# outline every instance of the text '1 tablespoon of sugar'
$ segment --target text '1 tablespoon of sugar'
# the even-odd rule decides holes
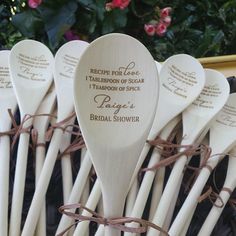
[[[9,63],[10,73],[14,91],[16,95],[21,117],[21,122],[24,122],[23,129],[32,125],[32,119],[30,119],[25,122],[24,121],[27,115],[35,115],[36,112],[42,100],[50,86],[52,81],[52,63],[54,62],[52,54],[48,48],[40,42],[32,40],[23,40],[16,44],[11,50]],[[21,215],[22,211],[24,192],[26,172],[29,140],[29,132],[22,132],[20,136],[17,153],[17,158],[13,189],[12,204],[10,219],[10,226],[9,235],[14,236],[20,234]]]
[[[129,184],[139,156],[151,127],[154,117],[158,94],[158,90],[157,69],[154,61],[147,49],[139,42],[135,39],[129,36],[121,34],[111,34],[102,37],[92,42],[81,58],[77,67],[74,90],[75,104],[76,112],[84,139],[91,156],[92,161],[101,184],[104,206],[104,211],[105,217],[118,217],[122,216],[125,199],[128,192]],[[111,236],[120,235],[120,231],[111,227],[106,227],[105,234]]]

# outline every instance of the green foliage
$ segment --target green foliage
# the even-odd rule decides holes
[[[24,38],[31,38],[36,39],[45,43],[55,52],[59,46],[65,42],[64,34],[70,29],[77,34],[84,40],[91,41],[102,35],[113,32],[122,32],[133,36],[146,45],[156,60],[162,61],[171,55],[179,53],[186,53],[198,57],[211,56],[236,53],[236,0],[230,0],[227,1],[223,0],[212,1],[208,0],[200,0],[196,1],[192,0],[132,0],[129,6],[125,10],[115,9],[108,12],[105,8],[106,0],[43,0],[43,2],[38,8],[34,9],[29,8],[26,0],[17,0],[13,1],[3,0],[0,4],[0,47],[10,48],[18,41]],[[171,6],[173,10],[172,17],[172,22],[167,32],[164,37],[152,36],[148,36],[144,30],[144,24],[149,22],[156,17],[157,9],[161,8]],[[12,9],[14,9],[15,15],[12,14]]]

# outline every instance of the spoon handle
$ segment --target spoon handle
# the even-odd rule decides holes
[[[87,151],[85,155],[80,169],[78,173],[75,181],[67,204],[78,203],[82,194],[86,181],[92,166],[92,163],[90,159],[88,151]],[[68,217],[64,215],[62,215],[60,222],[58,226],[56,234],[60,233],[61,232],[70,225],[72,221],[71,218]]]
[[[221,205],[221,201],[219,199],[221,198],[223,202],[224,203],[223,207],[219,208],[214,205],[213,206],[204,223],[199,233],[199,235],[206,235],[203,233],[208,232],[209,232],[209,236],[213,229],[225,206],[230,196],[230,193],[222,189],[219,195],[221,197],[216,199],[216,204],[217,204]],[[236,160],[235,156],[236,150],[235,146],[231,151],[229,156],[227,172],[223,188],[227,188],[233,191],[235,189],[236,185],[236,176],[235,174]]]
[[[63,190],[63,198],[64,204],[68,201],[73,185],[72,167],[71,163],[70,154],[66,154],[68,155],[64,155],[61,159],[62,176]]]
[[[104,233],[105,229],[104,225],[100,225],[97,230],[95,236],[104,236]]]
[[[139,188],[138,178],[137,176],[134,180],[134,181],[130,189],[126,199],[125,214],[126,216],[130,216],[132,212],[132,210],[134,206],[137,195]]]
[[[29,137],[30,137],[28,133],[22,133],[20,136],[18,147],[16,165],[14,180],[13,192],[12,201],[10,220],[9,236],[13,236],[20,235],[21,221],[24,194],[25,184],[26,173],[27,163],[28,151]]]
[[[195,210],[197,206],[197,203],[196,206],[195,206],[193,211],[191,213],[190,217],[189,217],[184,225],[184,226],[180,234],[181,236],[185,236],[187,233],[192,220],[192,218],[194,214]]]
[[[213,206],[210,212],[204,222],[198,234],[198,236],[201,236],[210,235],[220,216],[224,208],[230,197],[230,195],[227,191],[221,190],[220,194],[215,203],[219,205],[223,204],[222,203],[219,198],[221,198],[224,204],[223,207],[217,207],[213,205]],[[223,186],[228,188],[230,187],[228,186]],[[232,187],[229,188],[232,189]]]
[[[160,227],[163,227],[164,222],[166,217],[168,213],[169,207],[171,204],[173,197],[176,193],[176,191],[178,187],[177,181],[181,179],[182,177],[184,168],[187,161],[187,157],[186,156],[182,156],[175,163],[168,180],[164,190],[157,209],[156,211],[152,222],[156,224]],[[149,229],[147,236],[155,236],[159,235],[159,232],[153,229]]]
[[[182,176],[178,183],[175,183],[178,185],[176,189],[176,194],[173,196],[171,204],[169,207],[167,216],[166,217],[163,225],[163,229],[167,231],[168,231],[171,223],[171,221],[173,217],[173,215],[177,201],[178,197],[178,194],[181,187],[183,176],[182,174]]]
[[[33,235],[35,230],[36,226],[41,210],[42,206],[46,193],[50,180],[56,160],[63,131],[60,129],[55,129],[51,141],[46,157],[43,168],[40,175],[35,191],[31,204],[25,223],[22,233],[22,236],[29,236]],[[13,236],[18,235],[17,233]]]
[[[41,170],[42,170],[45,159],[45,147],[43,146],[39,146],[36,148],[35,167],[35,181],[36,187],[40,176]],[[45,199],[41,210],[41,211],[37,226],[36,231],[36,236],[46,236],[46,208]],[[38,138],[38,142],[41,143],[42,143],[43,140],[39,140]]]
[[[10,140],[8,136],[2,136],[0,140],[0,190],[0,207],[1,211],[0,214],[0,235],[3,236],[7,236],[8,234],[8,203],[9,183],[9,176],[10,156]]]
[[[150,145],[146,142],[145,142],[144,146],[138,160],[138,162],[135,168],[130,184],[129,188],[131,187],[134,181],[137,176],[138,172],[139,172],[144,160],[145,160],[146,157],[150,149]]]
[[[163,191],[164,183],[165,171],[165,167],[161,167],[163,168],[158,169],[153,183],[153,188],[152,193],[151,204],[149,214],[149,220],[152,220],[153,216],[154,218],[155,210],[156,210],[158,205]]]
[[[72,167],[71,162],[70,154],[66,154],[61,157],[62,178],[63,188],[63,199],[65,205],[68,200],[73,186],[73,184]],[[62,154],[69,145],[70,145],[71,137],[71,133],[65,132],[67,133],[63,133],[63,134],[60,147],[60,151]],[[75,119],[73,119],[68,122],[68,125],[70,125],[74,124]],[[70,131],[72,130],[72,126],[69,128],[71,128]]]
[[[186,221],[187,221],[193,210],[198,201],[198,197],[200,196],[203,189],[211,173],[208,168],[204,167],[201,171],[193,186],[188,195],[178,214],[175,219],[170,229],[169,233],[171,236],[177,235],[175,236],[179,235]]]
[[[149,194],[151,190],[152,184],[156,174],[156,171],[147,171],[144,176],[143,180],[140,187],[131,215],[131,217],[135,217],[140,218],[142,215],[145,208],[145,206],[147,202]],[[152,167],[154,165],[158,162],[159,162],[161,156],[158,150],[156,149],[154,149],[152,155],[152,156],[149,162],[148,167]],[[136,227],[138,225],[135,223],[134,223],[127,224],[132,227]],[[129,236],[133,235],[133,233],[125,232],[124,236]]]
[[[96,207],[102,194],[101,195],[101,190],[100,185],[98,180],[97,179],[93,187],[87,202],[85,206],[92,210],[95,210]],[[89,221],[85,221],[78,224],[74,233],[74,236],[80,236],[85,234],[90,222]],[[84,211],[83,210],[82,215],[87,216],[91,216],[91,214],[86,211]]]

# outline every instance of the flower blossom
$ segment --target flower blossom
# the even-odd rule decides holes
[[[42,0],[28,0],[28,5],[29,7],[34,9],[38,7],[42,2]]]
[[[170,15],[172,8],[171,7],[168,7],[161,9],[160,16],[162,18],[164,18]]]
[[[167,29],[166,23],[165,25],[163,22],[159,22],[156,27],[156,33],[158,36],[162,36],[166,33]]]
[[[151,24],[145,24],[144,27],[144,29],[147,35],[152,36],[155,34],[156,30],[155,25]]]
[[[167,27],[170,25],[171,21],[171,17],[169,16],[166,17],[161,20]]]
[[[122,10],[128,7],[129,4],[131,0],[112,0],[112,2],[106,3],[106,6],[105,7],[107,11],[109,11],[115,8],[120,8]]]
[[[156,12],[157,16],[147,24],[144,25],[144,29],[147,35],[152,36],[155,34],[161,37],[166,33],[168,27],[171,23],[172,19],[170,15],[172,8],[171,7],[167,7],[162,9],[159,11],[158,9]]]

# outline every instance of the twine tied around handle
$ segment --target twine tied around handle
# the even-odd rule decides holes
[[[59,154],[58,159],[62,158],[64,156],[76,151],[81,149],[85,147],[85,144],[82,136],[77,136],[72,142],[63,152]]]
[[[151,167],[147,168],[144,168],[140,171],[147,171],[156,170],[162,167],[164,167],[168,166],[172,164],[176,161],[182,156],[185,155],[185,156],[190,157],[194,155],[198,155],[204,152],[205,153],[204,158],[203,164],[205,165],[210,156],[211,150],[211,148],[205,145],[187,145],[175,144],[171,142],[163,140],[158,137],[156,139],[152,141],[148,141],[151,145],[158,146],[163,148],[174,149],[184,148],[186,149],[182,151],[170,156],[166,157]]]
[[[94,211],[86,207],[81,204],[70,204],[68,205],[64,205],[59,208],[59,212],[68,216],[78,221],[74,224],[73,224],[57,235],[58,236],[62,236],[72,227],[79,222],[86,221],[94,222],[100,225],[108,226],[124,232],[139,233],[143,233],[147,232],[149,226],[157,230],[166,235],[170,235],[167,232],[160,227],[148,221],[141,219],[130,217],[110,217],[106,218],[100,215]],[[85,210],[91,214],[91,216],[85,216],[68,211],[71,210],[75,210],[79,208]],[[131,223],[134,222],[140,224],[140,227],[130,227],[123,224],[130,223]]]
[[[69,121],[76,116],[76,113],[74,112],[72,112],[69,116],[61,121],[54,124],[50,126],[46,133],[46,138],[45,136],[46,141],[50,141],[50,140],[55,129],[60,129],[64,132],[70,132],[72,134],[77,135],[81,135],[79,127],[76,125],[70,125],[72,124],[67,125],[68,120]],[[72,126],[77,128],[77,129],[76,133],[75,131],[69,131],[68,128]]]
[[[224,205],[224,203],[222,199],[218,193],[214,192],[211,186],[209,186],[208,190],[204,193],[198,198],[198,202],[200,203],[206,199],[209,199],[212,204],[216,207],[218,208],[222,208]],[[219,204],[217,203],[216,202],[217,198],[220,202]]]

